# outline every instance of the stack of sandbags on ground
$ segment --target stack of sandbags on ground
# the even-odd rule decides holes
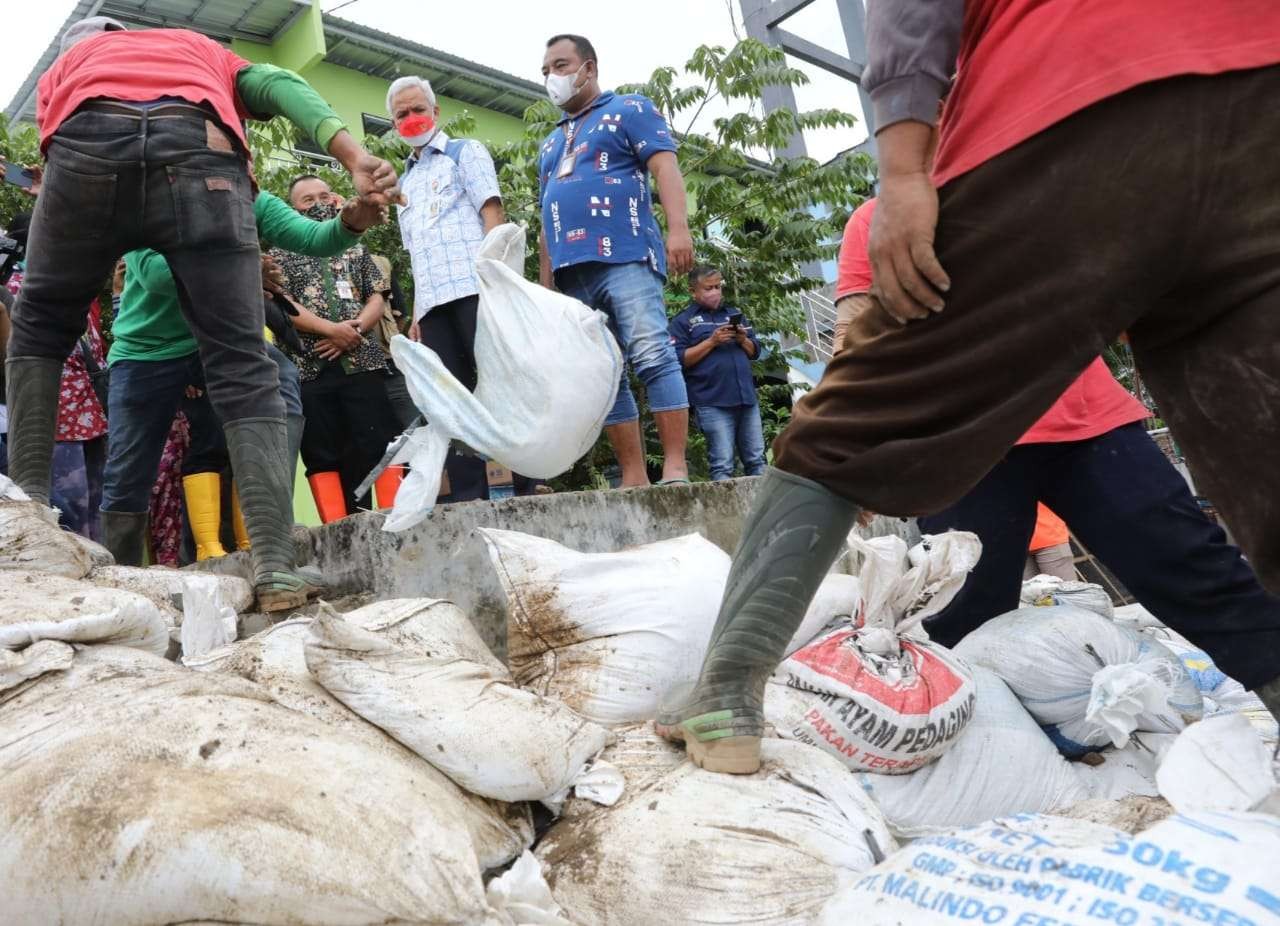
[[[6,692],[0,714],[0,872],[5,921],[130,924],[205,921],[269,924],[337,924],[399,922],[510,923],[513,919],[487,901],[482,876],[485,859],[511,860],[525,847],[507,834],[485,845],[476,837],[466,796],[433,768],[402,752],[376,749],[310,717],[281,707],[258,685],[227,675],[196,673],[139,650],[103,645],[78,648],[70,666],[22,683]]]
[[[918,840],[878,865],[832,899],[817,922],[834,926],[877,926],[953,922],[1047,926],[1103,922],[1151,926],[1197,922],[1257,926],[1280,923],[1280,893],[1275,862],[1280,855],[1280,819],[1266,814],[1200,812],[1170,817],[1135,835],[1105,825],[1044,815],[1023,815]]]
[[[253,682],[276,704],[315,720],[337,734],[360,742],[365,747],[417,765],[423,761],[387,734],[348,709],[313,678],[307,668],[305,652],[313,618],[293,618],[246,639],[241,640],[186,661],[188,667],[198,672],[234,676]],[[399,647],[425,654],[443,652],[439,641],[448,638],[447,631],[468,619],[452,602],[432,599],[396,599],[377,603],[343,614],[342,619]],[[458,788],[431,765],[424,772],[463,801],[477,845],[496,845],[498,852],[480,855],[485,868],[499,867],[532,842],[533,826],[529,806],[488,800]]]
[[[1088,610],[1065,606],[1025,607],[992,619],[957,645],[955,653],[971,663],[989,668],[1005,681],[1066,756],[1076,757],[1108,745],[1123,747],[1133,732],[1177,733],[1203,714],[1203,701],[1181,660],[1165,646],[1137,631]]]
[[[57,511],[33,501],[6,476],[0,474],[0,570],[36,571],[73,579],[83,578],[96,566],[110,565],[113,561],[109,552],[99,545],[58,526]]]
[[[194,578],[207,578],[215,582],[224,603],[238,614],[251,610],[254,599],[253,587],[249,582],[238,576],[216,574],[184,569],[180,570],[161,566],[141,567],[112,565],[95,567],[86,578],[95,585],[118,588],[144,595],[159,604],[181,609],[184,592],[189,581]]]
[[[898,836],[913,837],[1017,813],[1058,811],[1092,796],[1077,772],[1077,766],[1066,761],[1003,681],[991,671],[977,667],[972,672],[975,685],[975,700],[972,718],[951,747],[936,760],[903,776],[858,772],[861,785],[875,801]]]
[[[980,556],[980,543],[972,533],[950,532],[928,537],[909,552],[903,539],[891,536],[866,541],[851,535],[850,542],[864,557],[859,576],[864,602],[861,618],[818,638],[785,658],[767,687],[764,713],[781,737],[813,745],[841,760],[850,770],[902,775],[928,764],[951,747],[972,718],[975,704],[974,683],[968,668],[944,647],[930,642],[920,623],[942,609],[956,594]]]
[[[545,801],[557,806],[583,777],[609,740],[609,731],[579,715],[562,702],[516,687],[505,667],[487,649],[464,614],[456,608],[439,612],[429,627],[437,639],[426,647],[405,647],[333,614],[322,614],[312,622],[305,647],[305,662],[314,680],[351,711],[389,734],[471,793],[501,801]]]
[[[691,684],[697,677],[713,629],[730,566],[729,556],[697,533],[611,553],[583,554],[546,539],[510,531],[480,529],[508,603],[508,656],[515,683],[539,694],[561,700],[590,720],[608,727],[655,718],[666,694]],[[858,579],[833,574],[826,579],[787,650],[798,648],[835,618],[858,613],[860,602]]]
[[[656,923],[795,924],[811,922],[826,900],[897,846],[878,809],[841,764],[809,746],[773,739],[763,742],[763,766],[754,776],[729,776],[705,772],[685,760],[682,752],[659,740],[648,724],[624,729],[603,755],[626,776],[626,791],[613,807],[596,807],[572,800],[564,816],[546,834],[534,853],[543,863],[555,899],[576,921],[607,926],[651,926]]]
[[[169,648],[169,629],[176,621],[171,609],[164,609],[143,595],[112,588],[101,588],[86,581],[43,572],[9,569],[0,572],[0,648],[17,650],[41,640],[56,640],[68,643],[105,643],[139,648],[163,656]]]

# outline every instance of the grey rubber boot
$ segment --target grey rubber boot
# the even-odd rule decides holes
[[[148,512],[126,512],[107,510],[100,510],[100,520],[104,545],[111,553],[117,565],[142,567],[144,564],[147,548]]]
[[[259,607],[267,613],[301,607],[309,597],[324,590],[312,578],[299,575],[295,567],[295,550],[292,535],[293,516],[292,503],[293,469],[287,457],[287,428],[284,420],[277,418],[247,418],[225,423],[224,429],[246,528],[249,538]]]
[[[1280,723],[1280,676],[1278,676],[1267,684],[1260,686],[1254,691],[1274,717]]]
[[[45,505],[49,503],[55,430],[59,399],[59,390],[63,361],[38,357],[9,357],[6,361],[6,394],[8,414],[8,437],[9,477],[31,498]]]
[[[801,622],[816,591],[838,556],[845,552],[848,534],[855,522],[859,508],[812,481],[770,467],[762,479],[746,521],[699,678],[694,690],[674,707],[659,714],[656,731],[667,738],[685,742],[691,760],[710,771],[749,774],[760,768],[760,739],[764,731],[763,696],[765,684],[783,657],[785,648]]]
[[[287,455],[290,477],[290,499],[292,500],[295,483],[294,476],[299,457],[306,420],[304,416],[298,415],[286,415],[285,419],[287,432]]]

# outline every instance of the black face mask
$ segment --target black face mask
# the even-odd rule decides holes
[[[339,209],[337,205],[333,203],[318,203],[304,210],[301,210],[302,214],[314,220],[321,221],[325,221],[335,218],[339,213]]]

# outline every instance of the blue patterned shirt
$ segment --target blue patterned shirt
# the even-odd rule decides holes
[[[539,171],[544,234],[553,270],[587,262],[623,263],[648,261],[656,272],[665,276],[666,260],[662,235],[653,214],[646,165],[653,153],[677,150],[666,121],[651,100],[641,95],[606,92],[597,97],[587,111],[574,118],[565,116],[541,147]],[[560,177],[566,154],[566,141],[571,138],[572,171]]]

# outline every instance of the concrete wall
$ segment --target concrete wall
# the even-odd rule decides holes
[[[737,543],[744,515],[758,480],[740,479],[727,482],[630,490],[596,491],[440,506],[417,528],[398,534],[382,532],[383,514],[362,513],[307,532],[311,558],[336,585],[336,595],[371,590],[379,597],[435,597],[451,599],[469,613],[487,643],[500,655],[505,655],[506,603],[477,527],[492,527],[544,536],[581,552],[605,552],[698,531],[731,554]],[[865,533],[868,537],[897,532],[912,541],[919,536],[913,522],[879,517]],[[837,564],[838,570],[847,571],[847,564]]]

